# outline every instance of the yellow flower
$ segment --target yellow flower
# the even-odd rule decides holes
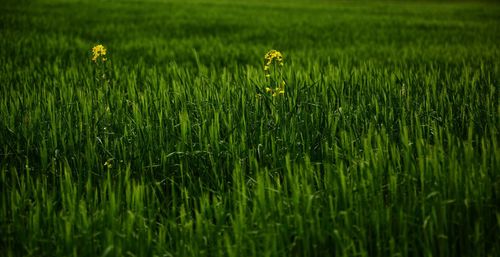
[[[92,56],[92,61],[97,62],[97,59],[100,57],[102,57],[102,60],[103,62],[107,60],[104,56],[106,55],[106,48],[102,45],[97,45],[92,48],[93,58]]]
[[[272,81],[278,78],[272,79],[271,78],[271,70],[270,66],[271,66],[273,62],[282,68],[283,64],[283,57],[282,55],[279,51],[275,50],[271,50],[265,54],[264,59],[264,72],[266,79],[272,84],[276,84]],[[266,87],[265,89],[266,93],[270,93],[272,96],[276,96],[281,95],[285,93],[284,86],[285,86],[285,82],[286,81],[282,80],[278,87],[274,88]],[[279,72],[279,77],[283,78],[282,77],[281,72],[281,68],[276,68],[279,70],[274,72]]]
[[[266,52],[265,58],[266,64],[270,64],[275,58],[278,63],[281,63],[283,60],[282,54],[279,51],[275,50],[270,50],[267,54]]]
[[[270,93],[274,98],[276,96],[285,94],[285,89],[284,87],[286,83],[284,82],[286,81],[282,81],[279,87],[274,88],[276,89],[269,88],[271,87],[266,87],[265,89],[266,93]]]
[[[264,70],[267,71],[269,70],[269,67],[273,61],[274,60],[279,64],[277,65],[283,66],[283,57],[281,53],[279,51],[275,50],[271,50],[267,53],[266,53],[264,57],[265,61]]]
[[[273,89],[273,93],[272,96],[276,96],[281,95],[285,93],[284,87],[277,87],[274,91]]]
[[[273,92],[273,96],[280,95],[280,94],[284,94],[285,92],[285,88],[284,88],[286,84],[284,80],[283,80],[280,85],[280,86],[276,88],[274,94]]]

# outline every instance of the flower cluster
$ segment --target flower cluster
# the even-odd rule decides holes
[[[285,88],[284,90],[285,85],[285,81],[282,81],[280,85],[274,89],[270,88],[271,87],[266,87],[266,92],[272,94],[272,96],[277,96],[285,93]]]
[[[264,59],[264,70],[265,76],[268,81],[271,85],[265,88],[266,92],[272,94],[272,96],[276,96],[281,95],[285,93],[285,89],[284,88],[286,83],[283,79],[282,72],[281,70],[283,66],[283,57],[280,51],[275,50],[271,50],[265,54]],[[274,76],[271,78],[271,66],[274,62],[275,65],[273,67]],[[272,88],[273,83],[275,87]]]
[[[283,66],[283,57],[281,53],[279,51],[275,50],[270,50],[269,52],[265,54],[264,72],[265,72],[266,77],[270,77],[270,67],[273,61],[275,60],[275,61],[279,66]]]
[[[97,61],[100,57],[103,62],[107,61],[106,60],[105,56],[106,54],[106,48],[102,45],[97,45],[92,48],[93,58],[92,56],[92,61],[97,62]]]

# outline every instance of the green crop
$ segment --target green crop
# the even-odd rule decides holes
[[[5,1],[0,10],[0,256],[445,256],[498,256],[500,252],[500,5],[488,2],[304,1],[208,1],[95,1]],[[264,60],[270,49],[278,50],[280,60]]]

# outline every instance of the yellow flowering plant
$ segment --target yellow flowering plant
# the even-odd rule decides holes
[[[110,99],[112,78],[112,68],[107,56],[107,49],[101,43],[91,48],[91,59],[95,82],[98,87],[91,91],[91,97],[96,100],[91,102],[97,106],[93,107],[98,110],[100,119],[99,126],[99,130],[102,134],[98,137],[103,140],[107,141],[110,134],[112,134],[112,119],[113,115],[112,106]],[[112,169],[114,165],[114,158],[108,155],[108,159],[105,161],[103,166],[108,170]],[[105,94],[100,94],[102,92]]]
[[[280,51],[275,50],[271,50],[265,54],[264,59],[264,72],[268,85],[265,89],[265,91],[273,96],[283,95],[285,92],[285,87],[286,83],[283,79],[283,75],[282,68],[284,65],[284,60],[283,56]]]
[[[95,70],[95,76],[98,82],[103,85],[108,84],[110,83],[109,79],[108,70],[108,65],[107,63],[108,59],[106,55],[107,55],[107,49],[101,44],[99,44],[92,47],[91,51],[92,55],[91,60],[95,65],[96,69]]]

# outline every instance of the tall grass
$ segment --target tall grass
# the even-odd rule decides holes
[[[76,2],[70,3],[45,1],[5,5],[0,13],[3,28],[0,32],[0,136],[0,252],[7,256],[494,256],[500,253],[500,198],[499,94],[498,7],[493,4],[419,4],[373,3],[362,6],[346,3],[267,3],[256,1],[231,3],[195,2]],[[285,53],[283,76],[287,83],[285,95],[273,97],[265,93],[266,81],[263,70],[263,54],[273,46]],[[109,58],[109,84],[95,78],[96,68],[88,51],[96,43],[107,45]]]

